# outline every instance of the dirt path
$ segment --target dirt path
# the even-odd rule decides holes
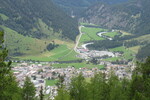
[[[83,34],[81,30],[83,28],[81,27],[85,27],[83,26],[79,26],[79,30],[80,34],[77,40],[76,39],[76,44],[74,48],[74,51],[77,52],[76,50],[79,44],[81,38]]]

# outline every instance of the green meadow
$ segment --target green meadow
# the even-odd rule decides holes
[[[83,34],[80,40],[80,43],[83,43],[88,41],[97,40],[103,40],[103,38],[98,36],[97,34],[98,32],[102,32],[107,31],[106,29],[96,28],[87,27],[83,27],[81,30]]]
[[[31,59],[29,60],[42,61],[67,61],[72,60],[76,60],[79,58],[76,58],[76,54],[77,55],[73,50],[68,48],[67,45],[61,45],[56,48],[50,51],[48,51],[39,55],[25,56],[20,57],[18,58],[24,60],[28,60]]]
[[[54,64],[51,66],[58,68],[65,68],[69,66],[70,66],[74,67],[78,69],[79,68],[84,68],[82,67],[89,68],[95,68],[96,67],[100,69],[104,68],[104,65],[94,65],[90,63],[90,64],[85,63],[87,62],[83,62],[81,63],[72,63],[66,64],[68,63],[58,64]]]
[[[107,32],[109,33],[104,33],[103,35],[113,38],[117,35],[119,35],[118,32]]]
[[[134,52],[134,53],[138,53],[138,52],[141,47],[140,45],[138,46],[131,47],[128,49]]]
[[[44,43],[47,41],[36,39],[37,38],[33,38],[26,36],[24,36],[11,29],[4,26],[0,26],[2,28],[5,30],[5,36],[4,40],[5,38],[5,43],[4,43],[6,47],[9,51],[10,55],[11,54],[15,53],[20,52],[24,54],[32,54],[32,55],[40,53],[46,48],[47,44]]]
[[[57,80],[46,80],[46,86],[52,86],[57,85],[55,84],[59,81]]]
[[[123,52],[123,55],[120,57],[116,57],[106,59],[109,60],[115,61],[120,59],[124,59],[128,60],[134,58],[135,53],[131,50],[128,48],[126,48],[122,46],[121,47],[117,47],[117,48],[110,49],[110,51],[114,52],[115,51],[119,51]]]
[[[121,46],[122,47],[118,47],[110,49],[110,51],[113,51],[111,52],[116,51],[120,51],[125,52],[126,51],[125,47]]]
[[[66,42],[59,40],[54,40],[56,44],[58,44],[60,45],[56,48],[48,52],[46,48],[49,43],[51,43],[52,39],[51,41],[48,39],[39,39],[26,36],[24,36],[13,30],[7,27],[0,25],[0,27],[4,29],[5,31],[5,46],[9,51],[10,57],[13,54],[20,52],[21,52],[21,55],[13,56],[12,57],[16,59],[23,60],[27,60],[44,61],[54,61],[59,60],[57,61],[68,60],[74,60],[79,59],[75,57],[76,55],[76,54],[73,50],[73,48],[75,44],[72,42]],[[42,23],[41,21],[40,23]]]

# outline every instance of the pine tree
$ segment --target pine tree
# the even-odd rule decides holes
[[[79,76],[72,78],[69,91],[70,91],[71,100],[87,100],[87,87],[86,89],[87,85],[87,84],[84,77],[83,76],[81,72],[79,75]]]
[[[0,32],[0,99],[3,100],[20,100],[21,98],[21,88],[19,88],[18,83],[17,83],[15,78],[11,72],[11,62],[6,63],[5,61],[7,56],[7,52],[8,52],[3,46],[3,42],[4,42],[3,38],[4,36],[4,32]]]
[[[43,87],[44,86],[41,86],[40,93],[39,98],[40,96],[40,100],[44,100]]]
[[[96,73],[92,79],[91,77],[91,80],[88,86],[88,99],[91,100],[107,100],[109,92],[108,87],[107,83],[106,85],[105,74],[99,73],[97,75]]]
[[[65,77],[60,75],[58,76],[59,80],[56,84],[58,88],[62,88],[63,86],[64,78]]]
[[[149,100],[150,98],[150,94],[149,96],[150,90],[150,57],[144,62],[146,63],[137,63],[137,67],[138,66],[135,70],[133,74],[131,84],[130,99],[139,100]]]
[[[66,88],[63,86],[58,89],[58,94],[55,98],[55,100],[70,100],[70,96],[68,91],[64,89]]]
[[[36,90],[33,83],[31,81],[29,77],[26,77],[23,88],[23,90],[22,94],[23,100],[34,100],[36,92]]]
[[[121,86],[122,88],[121,83],[118,78],[118,77],[113,74],[112,74],[108,81],[109,89],[108,87],[109,91],[109,100],[122,100],[121,97],[122,96],[121,89],[122,89]]]

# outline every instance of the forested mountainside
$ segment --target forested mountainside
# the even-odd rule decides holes
[[[144,61],[146,58],[150,56],[150,44],[148,44],[144,46],[139,50],[137,56],[136,54],[136,58]]]
[[[64,9],[64,10],[68,12],[68,14],[71,14],[72,10],[76,16],[77,15],[78,15],[87,8],[92,5],[98,2],[102,2],[108,4],[116,4],[121,3],[129,0],[53,0],[53,2],[54,2]]]
[[[25,36],[27,36],[34,37],[39,39],[45,37],[54,37],[55,34],[53,34],[54,32],[59,33],[60,33],[58,36],[61,38],[68,38],[72,40],[75,40],[75,38],[78,34],[78,25],[77,21],[73,19],[67,15],[61,10],[52,3],[51,0],[0,0],[0,25],[7,27]],[[43,28],[45,28],[46,31],[45,32]]]
[[[85,22],[97,24],[103,27],[113,29],[119,29],[127,31],[132,33],[139,34],[149,34],[150,32],[150,12],[148,11],[150,8],[150,0],[134,0],[126,3],[114,5],[109,5],[100,3],[93,6],[86,10],[83,16],[80,20],[81,22]]]

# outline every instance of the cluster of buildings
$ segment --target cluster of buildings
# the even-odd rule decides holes
[[[85,78],[90,78],[94,76],[95,72],[101,72],[106,74],[108,79],[110,73],[113,71],[119,78],[120,79],[126,77],[130,79],[132,74],[132,71],[134,68],[128,65],[116,65],[112,64],[109,62],[102,62],[99,64],[105,64],[106,66],[106,68],[102,70],[97,68],[91,68],[93,69],[85,68],[87,67],[77,69],[73,67],[69,66],[66,68],[55,68],[51,66],[53,65],[48,64],[44,65],[40,64],[33,64],[23,63],[19,63],[14,67],[11,69],[14,71],[14,75],[16,76],[18,82],[21,87],[24,85],[24,81],[27,76],[30,77],[31,80],[34,84],[36,88],[37,92],[36,97],[37,95],[38,97],[41,86],[43,86],[44,90],[44,93],[49,96],[50,99],[54,99],[54,98],[57,94],[57,87],[55,84],[54,86],[46,85],[46,81],[49,80],[59,80],[59,77],[62,76],[64,77],[64,81],[63,84],[67,86],[69,86],[70,82],[71,82],[71,78],[76,76],[80,73],[82,73]]]
[[[77,50],[76,50],[79,54],[76,56],[83,59],[86,59],[98,57],[106,57],[104,56],[112,57],[116,57],[121,56],[121,54],[116,52],[116,53],[111,52],[107,51],[102,51],[94,50],[90,50],[83,48],[77,48]]]
[[[54,99],[54,98],[57,94],[57,85],[50,86],[49,84],[46,84],[46,81],[51,80],[58,80],[59,82],[59,77],[62,76],[64,76],[64,83],[62,83],[68,86],[69,86],[70,81],[71,83],[71,78],[82,72],[85,78],[86,77],[92,77],[94,75],[94,71],[90,71],[86,68],[83,68],[77,69],[73,67],[61,68],[54,68],[49,64],[44,65],[40,64],[23,63],[19,63],[12,68],[13,72],[16,77],[18,82],[19,82],[20,87],[23,87],[24,83],[26,77],[29,77],[33,83],[35,87],[37,92],[36,91],[36,96],[40,95],[39,94],[39,92],[41,88],[41,85],[44,89],[44,93],[49,96],[50,99]]]
[[[49,93],[53,94],[53,96],[57,95],[57,91],[56,93],[57,87],[55,86],[47,86],[46,83],[47,80],[53,80],[57,79],[57,77],[54,71],[51,67],[48,66],[50,65],[35,64],[23,63],[19,63],[14,67],[12,68],[13,72],[16,77],[18,82],[19,82],[20,87],[23,87],[24,83],[26,77],[29,77],[33,83],[35,87],[37,92],[36,91],[36,96],[40,95],[39,94],[39,92],[41,88],[41,85],[44,89],[46,94],[51,94]]]
[[[106,68],[103,72],[108,76],[105,78],[109,78],[110,74],[113,73],[117,76],[118,76],[119,79],[125,79],[123,78],[130,79],[131,79],[132,75],[132,71],[133,71],[131,67],[132,66],[124,65],[112,65],[114,64],[111,65],[106,67]]]

